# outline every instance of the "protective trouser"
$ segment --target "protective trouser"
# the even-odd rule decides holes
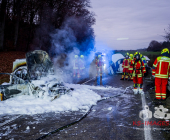
[[[99,74],[99,72],[101,77],[102,75],[102,67],[98,67],[97,70],[96,76],[100,75]]]
[[[73,69],[73,78],[74,76],[75,78],[77,73],[77,78],[81,78],[80,77],[79,69]]]
[[[134,78],[133,76],[134,88],[135,89],[139,88],[138,87],[139,84],[140,89],[143,89],[142,84],[143,86],[143,77],[141,77],[135,76]]]
[[[132,73],[133,75],[133,70],[129,70],[129,77],[132,82],[133,80]]]
[[[129,73],[129,72],[128,68],[123,68],[123,72],[122,75],[121,80],[124,80],[124,77],[127,81]]]
[[[95,85],[97,85],[97,78],[100,72],[100,85],[102,85],[102,67],[97,67],[96,70],[96,78],[94,84]]]
[[[129,69],[128,68],[124,68],[123,70],[124,76],[125,74],[125,79],[127,80],[129,76]]]
[[[165,99],[166,99],[166,87],[168,83],[168,78],[159,78],[155,77],[155,95],[156,99],[162,99],[160,98]]]

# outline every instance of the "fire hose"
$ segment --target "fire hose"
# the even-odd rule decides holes
[[[71,123],[67,124],[52,131],[36,139],[37,140],[41,140],[55,133],[60,132],[60,131],[65,129],[79,122],[85,118],[86,116],[87,118],[87,116],[91,111],[93,107],[94,106],[96,105],[92,105],[89,109],[82,117],[75,121]],[[126,93],[126,90],[129,88],[131,88],[131,86],[128,87],[127,86],[123,93],[115,95],[116,96],[106,97],[105,97],[97,101],[97,103],[101,102],[101,101],[113,98],[120,96]]]

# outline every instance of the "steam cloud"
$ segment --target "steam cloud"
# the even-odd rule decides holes
[[[79,48],[84,47],[89,47],[89,45],[94,45],[93,42],[94,40],[89,41],[89,40],[85,39],[83,43],[78,43],[76,35],[77,35],[75,31],[73,29],[77,27],[75,26],[83,26],[78,24],[82,24],[83,23],[78,23],[77,19],[73,17],[65,21],[63,25],[60,29],[56,29],[53,34],[51,34],[52,41],[52,45],[49,53],[50,53],[51,56],[53,56],[54,69],[55,70],[56,78],[65,82],[72,82],[73,78],[73,65],[74,57],[75,55],[79,55],[79,56],[83,54],[85,58],[84,57],[86,64],[85,62],[86,70],[86,76],[88,75],[89,71],[87,68],[89,64],[92,60],[94,57],[94,51],[92,54],[90,51],[86,52],[81,52],[79,49]],[[80,33],[79,33],[80,35],[82,34]]]

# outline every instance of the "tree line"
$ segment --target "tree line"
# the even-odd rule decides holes
[[[160,51],[164,48],[168,48],[170,51],[170,24],[167,31],[166,29],[165,31],[165,35],[163,36],[166,41],[162,42],[159,42],[155,40],[152,40],[149,44],[148,49],[147,47],[147,51],[156,51],[154,52]]]
[[[22,51],[27,51],[32,50],[38,48],[46,51],[50,50],[51,46],[52,35],[56,29],[59,29],[63,27],[63,25],[67,19],[72,19],[68,25],[72,31],[75,37],[76,42],[81,45],[77,45],[80,50],[85,51],[93,48],[94,41],[95,35],[94,37],[94,32],[92,27],[95,23],[94,12],[89,11],[90,5],[90,1],[88,0],[30,0],[0,0],[0,51],[9,51],[13,50]],[[82,42],[86,42],[87,47],[81,47]],[[66,47],[67,49],[70,47]]]

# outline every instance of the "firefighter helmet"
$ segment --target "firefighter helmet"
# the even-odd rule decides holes
[[[161,54],[166,53],[170,54],[169,53],[169,49],[168,48],[164,48],[161,52]]]
[[[131,57],[129,58],[133,58],[133,54],[128,55]]]
[[[126,59],[130,58],[129,57],[129,55],[128,51],[125,55]]]
[[[78,58],[78,55],[75,55],[75,58]]]
[[[140,56],[140,52],[137,51],[136,53],[135,51],[134,58],[138,53]]]
[[[98,58],[101,58],[101,55],[98,55]]]
[[[84,58],[84,55],[80,55],[80,58]]]
[[[134,57],[137,61],[138,60],[140,59],[140,52],[135,52]]]

